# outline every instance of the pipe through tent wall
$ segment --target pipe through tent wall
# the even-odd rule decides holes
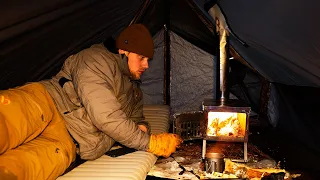
[[[209,13],[209,15],[216,21],[216,25],[218,20],[219,25],[217,27],[219,28],[216,28],[218,33],[222,31],[219,30],[223,29],[227,31],[228,35],[231,34],[237,41],[243,45],[243,46],[248,47],[248,44],[242,40],[235,34],[232,31],[229,27],[224,16],[222,12],[217,4],[217,0],[209,0],[204,6],[205,11]]]
[[[219,60],[219,62],[215,65],[220,67],[215,70],[221,73],[217,74],[218,76],[219,74],[219,80],[217,77],[216,82],[216,87],[215,98],[219,99],[223,102],[227,101],[229,99],[229,95],[227,83],[227,78],[229,70],[228,63],[228,45],[229,47],[228,37],[229,35],[228,26],[224,17],[219,7],[216,3],[218,2],[214,0],[212,0],[205,4],[205,10],[207,10],[209,15],[212,17],[216,24],[216,30],[218,35],[219,33],[219,54],[217,60]]]

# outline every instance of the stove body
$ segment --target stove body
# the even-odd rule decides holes
[[[203,141],[202,156],[204,160],[206,152],[206,141],[214,141],[237,142],[244,142],[244,159],[239,161],[247,161],[247,146],[249,131],[249,120],[251,108],[243,102],[239,100],[230,99],[226,101],[219,100],[205,99],[202,105],[203,113],[203,117],[200,121],[200,130],[202,137]]]

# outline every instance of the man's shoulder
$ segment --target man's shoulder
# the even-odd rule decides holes
[[[87,54],[103,54],[112,55],[112,53],[108,51],[108,49],[102,44],[94,44],[89,47],[85,49],[84,49],[78,53]]]
[[[116,74],[121,71],[119,67],[118,61],[120,56],[117,54],[112,53],[107,50],[104,46],[99,44],[94,44],[96,45],[93,45],[89,48],[85,49],[78,53],[75,57],[76,61],[75,61],[73,69],[78,72],[83,70],[85,71],[89,69],[98,72],[103,72],[105,75],[110,74]]]
[[[98,61],[98,62],[103,64],[104,63],[112,64],[116,63],[118,56],[118,55],[111,52],[102,44],[94,44],[88,48],[83,50],[79,53],[86,62],[93,61]]]

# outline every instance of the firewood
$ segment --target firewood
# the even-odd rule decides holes
[[[256,179],[260,179],[264,177],[270,176],[272,174],[277,174],[279,173],[284,174],[288,174],[288,172],[287,171],[283,169],[273,168],[253,168],[248,166],[244,163],[234,162],[229,159],[225,159],[225,168],[224,173],[229,173],[234,174],[239,177],[243,178]]]

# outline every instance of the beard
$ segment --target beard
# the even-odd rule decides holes
[[[131,79],[135,80],[139,80],[140,78],[140,74],[138,73],[130,72],[131,76]]]

